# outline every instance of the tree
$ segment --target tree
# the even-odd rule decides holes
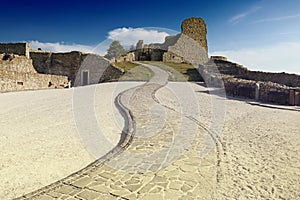
[[[110,44],[108,51],[107,49],[107,53],[104,57],[108,59],[116,58],[126,53],[127,52],[124,48],[120,43],[120,42],[116,40],[114,41]]]
[[[129,51],[133,51],[137,49],[136,48],[134,45],[131,45]]]

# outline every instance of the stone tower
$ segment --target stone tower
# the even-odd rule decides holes
[[[182,23],[181,27],[182,31],[183,34],[195,40],[196,41],[208,52],[208,48],[206,36],[207,32],[206,25],[205,21],[201,18],[196,18],[192,17],[194,18],[189,18],[184,20]]]
[[[139,40],[136,45],[136,50],[139,50],[144,48],[144,41],[143,40]]]

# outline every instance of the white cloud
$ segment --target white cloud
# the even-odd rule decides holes
[[[284,16],[272,18],[263,19],[254,21],[253,23],[261,23],[268,22],[279,21],[291,19],[298,18],[300,18],[300,14],[296,14],[294,15]]]
[[[123,45],[128,48],[131,44],[136,44],[138,40],[144,40],[144,44],[155,43],[164,43],[165,37],[169,35],[166,31],[162,30],[155,30],[155,28],[150,29],[142,28],[119,28],[111,31],[108,34],[107,40],[105,40],[97,45],[93,46],[84,45],[78,44],[67,44],[56,42],[58,43],[47,43],[36,41],[30,41],[30,45],[32,49],[36,49],[40,48],[45,51],[54,52],[61,52],[80,51],[86,53],[96,53],[101,55],[105,55],[108,48],[112,40],[118,40]],[[170,32],[171,30],[167,30]]]
[[[294,43],[281,43],[276,45],[258,48],[244,49],[233,51],[226,51],[212,52],[211,55],[222,55],[227,57],[231,61],[239,63],[252,70],[266,71],[273,72],[282,72],[295,73],[300,74],[300,61],[299,57],[300,47],[300,42],[296,42]]]
[[[108,33],[108,39],[114,40],[118,40],[121,44],[125,46],[129,46],[133,44],[135,45],[136,44],[138,40],[144,40],[145,45],[146,44],[153,43],[163,43],[165,39],[165,37],[169,35],[167,32],[163,31],[159,31],[154,29],[136,28],[127,28],[123,27],[123,28],[114,29]]]
[[[251,14],[256,12],[257,11],[263,7],[253,7],[247,11],[238,14],[229,19],[229,23],[233,24],[237,24],[238,23]]]
[[[32,49],[36,49],[40,48],[45,51],[54,52],[65,52],[76,51],[80,51],[86,53],[90,53],[94,52],[94,46],[83,45],[77,44],[72,44],[56,43],[45,43],[37,41],[32,41],[30,42],[30,46]]]

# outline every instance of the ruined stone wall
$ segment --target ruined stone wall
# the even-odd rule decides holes
[[[62,88],[66,86],[68,82],[67,76],[60,76],[50,75],[38,74],[33,67],[32,62],[33,61],[24,56],[13,55],[13,58],[10,60],[3,60],[4,55],[2,54],[0,57],[0,91],[3,92],[15,91],[28,90],[43,89],[58,88]]]
[[[144,48],[144,41],[143,40],[139,40],[136,45],[136,50]]]
[[[29,58],[29,52],[30,48],[28,43],[0,43],[0,54],[13,54],[23,56],[27,56],[25,57]]]
[[[67,77],[62,76],[48,75],[39,74],[27,73],[12,72],[8,71],[0,70],[0,91],[3,92],[21,91],[26,90],[48,89],[57,88],[63,88],[67,86],[68,81]]]
[[[231,75],[237,78],[251,80],[255,81],[270,82],[277,83],[283,85],[285,85],[291,87],[300,87],[300,75],[284,73],[274,73],[266,72],[252,71],[238,64],[227,61],[221,60],[211,60],[207,65],[208,69],[210,67],[209,66],[213,65],[217,66],[220,73],[223,74],[227,75]]]
[[[183,58],[186,62],[196,65],[203,64],[207,62],[208,61],[208,57],[207,52],[202,48],[204,47],[200,46],[198,42],[197,42],[193,39],[183,34],[181,34],[176,37],[178,37],[176,43],[168,48],[168,52],[174,53],[174,54],[179,56]]]
[[[261,72],[251,71],[247,71],[247,72],[244,77],[246,79],[257,81],[262,81],[278,83],[284,85],[291,87],[300,87],[300,75],[284,73],[273,73]]]
[[[9,57],[5,54],[0,54],[0,69],[6,71],[13,71],[23,73],[36,73],[36,71],[33,67],[32,64],[32,60],[29,59],[23,56],[13,55],[14,54],[9,55]]]
[[[204,79],[207,85],[217,87],[224,87],[227,95],[237,97],[241,97],[250,99],[254,99],[257,97],[255,96],[257,89],[257,84],[259,84],[258,97],[258,101],[278,104],[285,105],[300,105],[300,87],[289,87],[289,86],[268,81],[261,81],[249,80],[235,77],[234,75],[219,74],[219,73],[214,71],[210,66],[205,66],[198,69],[200,73]]]
[[[33,65],[35,69],[36,69],[38,73],[55,75],[66,76],[74,83],[77,72],[84,58],[81,52],[73,51],[75,52],[64,53],[60,53],[38,52],[30,52],[30,56],[33,62]]]
[[[123,55],[117,58],[115,58],[111,61],[119,63],[120,62],[134,62],[135,60],[135,54],[134,52],[130,52],[125,55]]]
[[[138,41],[135,53],[137,61],[145,61],[143,60],[152,61],[177,62],[175,63],[186,62],[191,63],[195,65],[203,64],[208,61],[208,49],[206,36],[207,32],[205,21],[201,18],[190,18],[183,21],[181,28],[183,33],[173,36],[167,36],[164,43],[160,44],[158,43],[146,45],[143,44],[143,40]]]
[[[147,48],[143,47],[145,48],[135,50],[134,55],[135,53],[135,60],[140,61],[162,61],[163,59],[163,55],[166,51],[161,49],[151,48]]]
[[[208,51],[208,46],[206,37],[207,33],[206,25],[205,21],[201,18],[196,18],[192,17],[194,18],[189,18],[183,21],[181,27],[182,31],[182,35],[183,34],[193,39],[199,43],[205,50],[207,53]]]
[[[211,58],[209,59],[214,60],[220,60],[227,61],[227,58],[223,56],[211,56]]]
[[[177,55],[171,52],[167,52],[163,54],[163,62],[170,62],[179,63],[183,63],[184,61],[183,57]]]
[[[261,102],[265,102],[278,104],[285,105],[291,105],[290,96],[291,91],[300,91],[300,88],[296,89],[297,88],[292,88],[282,85],[270,82],[259,82],[259,97],[257,100]],[[251,80],[239,79],[231,77],[223,77],[224,84],[226,92],[227,95],[231,96],[242,97],[251,99],[255,99],[255,95],[256,87],[257,82]],[[300,102],[296,102],[295,105],[300,105]]]
[[[93,54],[86,54],[76,51],[66,53],[59,53],[37,52],[31,52],[30,55],[33,61],[34,68],[36,69],[38,73],[67,76],[71,82],[73,86],[81,86],[81,77],[82,71],[89,71],[89,84],[95,84],[100,82],[101,76],[103,76],[103,80],[108,77],[112,77],[116,76],[122,72],[110,65],[110,61],[106,59],[101,56]]]

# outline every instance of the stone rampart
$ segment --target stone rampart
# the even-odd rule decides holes
[[[26,90],[47,89],[54,88],[63,88],[67,86],[68,82],[68,78],[65,76],[46,75],[37,73],[32,64],[32,60],[29,59],[24,56],[11,55],[10,59],[3,59],[7,55],[3,54],[0,54],[0,91],[3,92],[17,91]]]

